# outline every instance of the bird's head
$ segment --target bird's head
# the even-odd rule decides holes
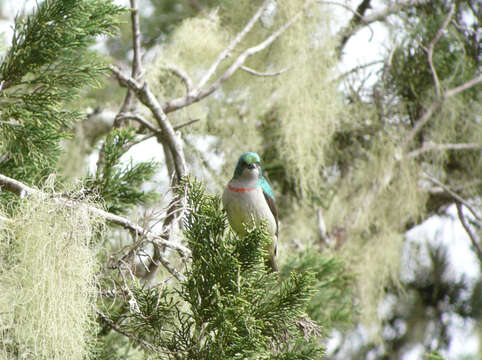
[[[234,178],[254,179],[258,180],[261,175],[262,177],[262,171],[260,165],[260,158],[258,154],[253,152],[247,152],[243,154],[239,158],[234,174]]]

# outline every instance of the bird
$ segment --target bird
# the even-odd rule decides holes
[[[279,224],[278,221],[278,212],[273,192],[271,187],[266,179],[263,175],[260,156],[256,153],[252,152],[245,152],[240,157],[235,168],[233,177],[228,183],[223,192],[222,201],[229,223],[234,231],[238,236],[242,236],[246,235],[245,224],[250,224],[254,220],[255,225],[259,225],[265,220],[268,233],[271,238],[271,243],[267,246],[268,255],[266,261],[266,266],[274,272],[278,272],[278,268],[276,259],[277,253],[277,244]]]

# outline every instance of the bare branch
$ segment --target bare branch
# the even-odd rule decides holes
[[[136,0],[130,0],[131,8],[131,26],[133,49],[134,53],[131,71],[131,75],[134,79],[138,79],[140,76],[142,71],[141,62],[141,36],[139,24],[138,5]],[[135,106],[135,98],[132,90],[128,88],[121,107],[114,120],[113,128],[118,128],[121,126],[124,119],[123,114],[130,111],[134,110]],[[97,163],[97,168],[96,172],[98,178],[103,171],[105,164],[105,143],[104,143],[99,153],[99,157]]]
[[[335,81],[339,81],[344,78],[351,74],[359,71],[366,68],[383,63],[383,61],[381,60],[377,60],[364,64],[362,64],[353,68],[338,76],[335,80]]]
[[[216,81],[206,88],[197,91],[196,96],[188,96],[175,99],[164,103],[162,107],[165,113],[169,113],[192,104],[201,100],[213,93],[241,67],[247,58],[265,49],[270,45],[281,35],[293,25],[297,21],[301,18],[305,9],[310,5],[311,1],[307,0],[302,7],[302,9],[276,31],[260,43],[243,51],[230,66]]]
[[[131,26],[132,30],[133,50],[134,53],[133,58],[132,70],[131,75],[134,79],[138,80],[142,74],[142,65],[141,58],[142,60],[141,47],[141,34],[140,30],[138,8],[138,4],[137,0],[130,0],[131,8]]]
[[[140,115],[136,113],[121,113],[119,115],[122,120],[134,120],[136,121],[143,126],[147,128],[155,134],[161,133],[160,132],[160,130],[155,127],[147,120]]]
[[[354,14],[348,25],[339,31],[338,36],[340,43],[338,46],[338,53],[341,57],[343,49],[350,38],[360,30],[364,26],[366,26],[374,22],[381,21],[385,19],[389,16],[398,12],[402,9],[413,5],[417,3],[417,0],[411,0],[396,2],[379,11],[373,13],[369,15],[365,15],[366,10],[370,7],[370,1],[366,0],[363,0],[355,11],[343,4],[329,1],[317,1],[319,2],[342,6],[342,7],[346,8]]]
[[[292,67],[291,66],[284,69],[280,70],[276,72],[269,73],[265,73],[259,72],[253,69],[246,66],[242,66],[239,68],[253,75],[261,77],[271,77],[280,75],[290,70],[291,70]]]
[[[459,86],[454,88],[447,91],[446,90],[445,97],[447,98],[453,96],[470,88],[482,82],[482,74],[479,74],[478,76],[471,80]]]
[[[356,29],[363,23],[366,23],[363,17],[365,13],[371,6],[371,0],[363,0],[359,5],[356,10],[352,10],[345,6],[343,6],[353,12],[353,16],[346,27],[340,31],[340,42],[338,46],[338,51],[341,55],[342,50]]]
[[[426,152],[432,151],[455,150],[467,150],[482,149],[482,143],[468,143],[442,144],[428,143],[430,144],[425,144],[420,148],[412,151],[405,155],[406,158],[412,158],[417,157]]]
[[[198,118],[196,119],[192,119],[185,122],[177,125],[173,127],[175,131],[176,131],[182,128],[190,125],[199,121],[201,120]]]
[[[480,216],[470,204],[464,199],[447,186],[434,177],[424,172],[424,177],[431,181],[433,183],[439,186],[447,192],[453,199],[462,204],[471,212],[476,219],[480,221],[481,220]]]
[[[432,40],[429,45],[425,50],[427,52],[428,62],[431,70],[436,92],[437,98],[442,96],[440,88],[440,84],[437,73],[435,67],[433,63],[433,54],[434,48],[436,44],[442,36],[443,32],[447,27],[455,11],[455,5],[452,3],[449,13],[438,31],[436,35]]]
[[[219,54],[219,55],[200,81],[197,87],[198,90],[205,86],[216,71],[221,62],[225,59],[230,56],[230,54],[234,49],[250,31],[261,16],[263,12],[269,3],[269,0],[265,0],[252,17],[246,25],[236,36],[231,42],[225,50]]]
[[[139,138],[136,140],[125,145],[123,148],[127,151],[134,146],[139,144],[147,140],[156,136],[158,135],[155,133],[151,133]]]
[[[482,263],[482,250],[477,240],[466,221],[464,216],[462,207],[461,203],[457,201],[456,204],[457,211],[458,217],[460,221],[471,241],[477,253],[478,258]]]
[[[443,104],[446,99],[458,94],[482,82],[482,74],[479,74],[478,76],[461,85],[447,91],[442,95],[441,99],[435,100],[416,122],[414,126],[408,134],[404,142],[405,147],[413,140],[416,135],[423,127],[428,121],[435,111]]]
[[[178,181],[179,180],[186,175],[187,169],[181,143],[161,106],[154,95],[149,89],[147,83],[141,85],[134,79],[125,75],[116,66],[111,66],[111,70],[121,85],[127,87],[133,91],[141,102],[149,109],[156,120],[161,130],[160,136],[166,143],[173,156],[176,173]]]
[[[166,240],[165,237],[157,235],[121,216],[113,214],[93,206],[69,199],[61,197],[51,197],[55,202],[68,207],[81,206],[85,206],[87,210],[93,214],[133,232],[133,233],[144,237],[153,243],[162,246],[170,248],[177,251],[182,257],[189,257],[191,253],[189,249],[181,245]],[[7,190],[18,195],[33,195],[35,194],[47,197],[49,195],[26,185],[19,181],[0,174],[0,185]]]
[[[320,238],[325,245],[328,245],[328,239],[325,221],[324,220],[323,213],[321,207],[317,209],[317,222]]]
[[[167,65],[166,67],[165,65],[165,69],[171,72],[178,77],[184,82],[186,89],[186,94],[188,95],[192,95],[193,93],[193,84],[191,79],[187,73],[185,71],[178,67],[174,65]]]

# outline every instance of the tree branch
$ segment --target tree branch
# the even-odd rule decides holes
[[[225,59],[230,56],[230,54],[234,49],[250,31],[253,27],[258,19],[260,18],[268,4],[269,4],[270,0],[265,0],[252,17],[246,25],[236,36],[231,42],[226,49],[219,54],[217,58],[202,78],[198,84],[197,89],[204,87],[216,71],[221,62]]]
[[[137,0],[130,0],[131,8],[131,26],[133,49],[134,55],[131,70],[131,77],[138,79],[141,75],[142,71],[141,58],[141,38]],[[131,89],[128,88],[120,109],[114,119],[113,128],[118,128],[121,126],[124,119],[123,114],[127,112],[135,110],[134,95]],[[99,157],[97,163],[97,167],[96,174],[98,178],[102,174],[105,164],[105,143],[104,143],[99,153]]]
[[[167,145],[169,149],[172,153],[176,171],[177,179],[179,180],[185,176],[187,169],[181,143],[161,106],[154,95],[149,89],[147,83],[141,85],[134,79],[125,75],[116,66],[111,66],[110,69],[116,77],[120,85],[128,88],[132,90],[140,101],[142,103],[150,110],[157,122],[161,130],[160,135]]]
[[[141,42],[141,36],[139,20],[138,8],[138,4],[137,0],[130,0],[131,8],[131,25],[132,31],[133,53],[134,51],[131,76],[138,81],[142,73],[142,65]]]
[[[122,120],[134,120],[136,121],[143,126],[147,128],[155,134],[157,134],[161,132],[148,121],[143,117],[140,115],[136,113],[123,113],[119,115]]]
[[[184,82],[186,90],[186,95],[192,95],[193,91],[193,84],[191,79],[187,73],[185,71],[178,67],[174,65],[169,65],[165,66],[165,69],[171,72],[178,77]]]
[[[434,83],[437,97],[441,97],[442,96],[440,88],[440,84],[437,73],[435,67],[433,63],[433,57],[434,47],[441,37],[443,32],[447,27],[455,11],[455,5],[452,3],[449,13],[437,33],[430,43],[428,47],[423,49],[427,52],[428,63],[431,70]]]
[[[355,29],[359,28],[361,24],[365,22],[363,17],[366,11],[370,8],[370,4],[371,0],[363,0],[359,5],[355,11],[353,11],[354,15],[353,16],[346,27],[340,31],[341,38],[338,47],[338,52],[340,53],[348,41],[350,37],[355,33]]]
[[[265,73],[259,72],[253,69],[246,66],[242,66],[239,68],[255,76],[264,77],[271,77],[280,75],[290,70],[291,70],[292,67],[291,66],[284,69],[280,70],[276,72],[269,73]]]
[[[311,1],[307,0],[302,7],[303,8],[288,21],[276,31],[260,43],[243,51],[230,66],[216,81],[206,88],[198,90],[195,95],[174,99],[163,104],[162,108],[166,114],[190,105],[201,100],[210,95],[215,91],[239,69],[243,64],[247,58],[265,49],[277,39],[281,35],[293,25],[296,21],[300,19],[305,9],[310,5]]]
[[[370,5],[370,1],[366,0],[363,0],[358,7],[357,10],[353,10],[349,9],[354,15],[346,27],[343,28],[339,31],[338,36],[340,42],[337,48],[337,52],[341,57],[344,48],[350,38],[360,30],[363,26],[368,25],[374,22],[380,21],[406,7],[412,6],[417,3],[417,0],[410,0],[397,2],[392,4],[381,10],[365,16],[366,11]],[[337,5],[347,8],[347,6],[340,3],[334,3]],[[333,2],[327,1],[328,4],[334,4]],[[326,1],[318,1],[323,3]]]
[[[176,125],[173,127],[176,131],[182,128],[190,125],[199,121],[201,120],[198,118],[196,119],[192,119],[180,124]]]
[[[412,151],[405,155],[405,158],[412,158],[417,157],[426,152],[432,151],[453,150],[469,150],[480,149],[482,148],[482,144],[478,143],[470,143],[440,144],[428,143],[430,144],[425,144],[420,148]]]
[[[445,98],[447,98],[453,96],[470,88],[482,82],[482,74],[479,74],[478,76],[471,80],[461,85],[449,90],[445,92]]]
[[[439,186],[453,198],[453,199],[462,204],[470,211],[475,218],[475,219],[480,221],[481,220],[480,216],[466,200],[452,190],[448,186],[444,184],[434,177],[424,172],[424,177],[426,178],[433,183]]]
[[[144,237],[151,242],[156,245],[170,248],[177,251],[182,257],[189,257],[191,253],[189,249],[181,245],[166,240],[165,236],[155,234],[132,222],[126,218],[105,211],[91,205],[87,205],[70,199],[59,197],[51,197],[54,201],[61,205],[69,207],[80,206],[85,206],[89,212],[106,220],[122,227],[132,232],[137,235]],[[14,193],[20,196],[37,195],[48,197],[49,195],[26,185],[19,181],[0,174],[0,185],[10,192]],[[171,265],[167,259],[163,258],[161,262],[171,274],[179,280],[183,280],[183,276]]]
[[[466,221],[464,216],[462,207],[461,203],[457,201],[456,204],[457,211],[458,217],[463,227],[470,239],[477,253],[480,262],[482,262],[482,250],[477,240]]]
[[[414,126],[408,134],[404,142],[404,148],[409,144],[428,121],[435,111],[443,104],[446,99],[458,94],[482,82],[482,74],[479,74],[478,76],[470,80],[463,84],[452,89],[448,90],[443,94],[441,98],[433,102],[429,107],[416,122]]]

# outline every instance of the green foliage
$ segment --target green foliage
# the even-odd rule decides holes
[[[110,314],[112,321],[117,322],[122,318],[122,330],[147,342],[146,348],[161,358],[176,359],[319,359],[323,351],[312,334],[305,338],[299,324],[304,322],[317,328],[309,319],[304,318],[304,311],[313,293],[314,275],[308,271],[292,272],[282,282],[264,266],[265,245],[269,240],[264,228],[249,228],[247,236],[240,238],[226,231],[227,223],[225,215],[221,209],[219,197],[206,194],[199,183],[184,182],[180,187],[188,187],[188,212],[185,219],[185,234],[192,253],[192,262],[185,274],[186,279],[177,290],[162,287],[144,288],[136,285],[132,290],[131,307],[128,313]]]
[[[148,162],[130,163],[126,166],[121,163],[121,158],[129,149],[135,141],[135,128],[123,128],[111,130],[104,143],[104,150],[105,162],[101,172],[99,172],[93,177],[86,178],[86,186],[92,191],[99,195],[105,201],[108,211],[114,213],[126,213],[132,205],[145,204],[156,199],[158,194],[154,191],[144,191],[140,189],[141,185],[152,178],[156,172],[159,164],[152,160]]]
[[[425,355],[424,357],[428,360],[444,360],[444,357],[442,356],[437,352],[432,352],[430,353]]]
[[[307,312],[311,318],[323,325],[325,329],[329,330],[333,327],[337,327],[351,325],[355,309],[353,289],[355,281],[354,275],[349,272],[346,266],[341,259],[333,255],[329,255],[320,252],[314,249],[310,249],[289,258],[288,262],[282,269],[281,277],[283,278],[293,271],[298,273],[311,272],[315,275],[315,281],[313,285],[314,292],[307,306]]]
[[[2,110],[0,114],[0,150],[2,154],[8,154],[8,159],[0,164],[0,169],[3,173],[34,184],[42,177],[52,172],[56,165],[60,150],[59,141],[68,136],[68,130],[81,116],[79,112],[66,110],[66,105],[84,85],[96,85],[95,78],[104,71],[105,67],[96,56],[87,50],[96,36],[112,34],[117,25],[116,16],[122,11],[110,1],[86,0],[81,1],[63,0],[47,0],[40,3],[32,14],[16,19],[12,44],[0,65],[0,74]]]

